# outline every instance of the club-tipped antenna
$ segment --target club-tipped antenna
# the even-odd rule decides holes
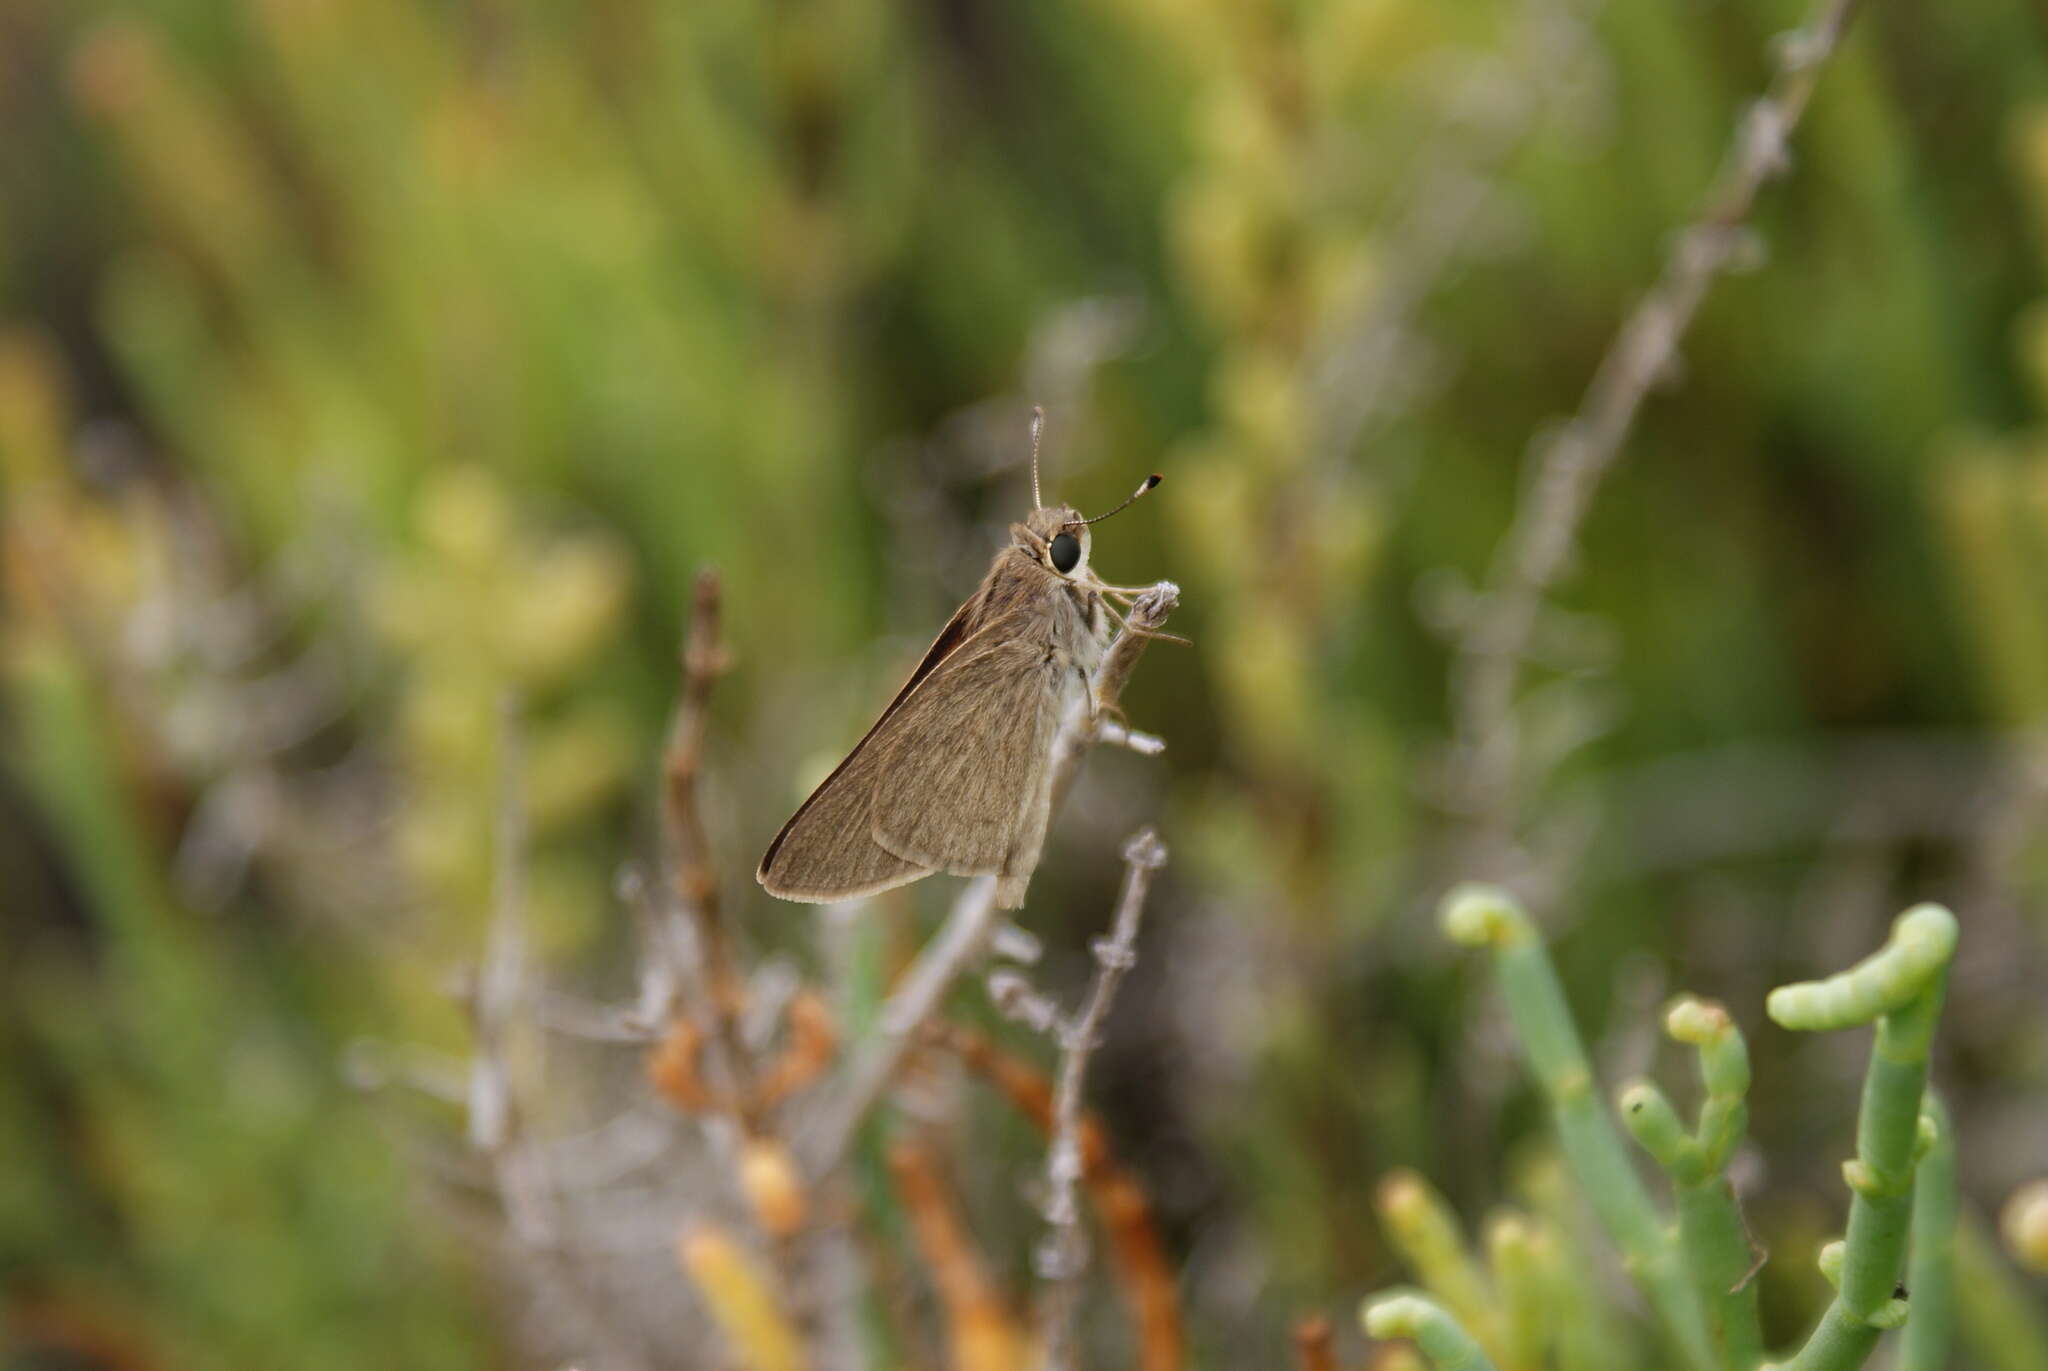
[[[1081,521],[1085,524],[1091,524],[1105,520],[1122,511],[1159,484],[1163,478],[1159,473],[1152,473],[1140,484],[1133,493],[1117,506],[1103,514]]]
[[[1040,443],[1044,420],[1044,412],[1041,406],[1034,405],[1032,410],[1031,433],[1031,479],[1034,508],[1043,508],[1040,491],[1039,466]]]

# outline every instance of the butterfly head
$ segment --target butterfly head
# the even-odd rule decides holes
[[[1033,509],[1022,522],[1012,526],[1013,543],[1046,568],[1063,577],[1086,579],[1091,532],[1078,510],[1068,506],[1057,505]]]
[[[1118,513],[1159,484],[1162,478],[1157,474],[1150,475],[1127,499],[1104,514],[1084,519],[1074,507],[1062,505],[1048,507],[1043,504],[1039,484],[1039,449],[1044,417],[1042,408],[1034,406],[1031,430],[1031,476],[1034,507],[1023,522],[1012,526],[1013,542],[1035,560],[1062,577],[1090,581],[1094,579],[1087,569],[1090,540],[1089,525]]]

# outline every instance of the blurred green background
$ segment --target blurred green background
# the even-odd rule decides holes
[[[1116,882],[1116,835],[1156,820],[1176,855],[1092,1087],[1163,1217],[1202,1365],[1272,1364],[1295,1312],[1347,1302],[1395,1272],[1370,1213],[1379,1174],[1419,1164],[1472,1214],[1499,1197],[1540,1124],[1480,975],[1437,948],[1426,911],[1470,856],[1444,797],[1451,642],[1514,511],[1530,440],[1572,410],[1608,339],[1700,198],[1794,8],[1783,0],[1171,0],[544,4],[526,0],[0,0],[0,719],[0,1301],[14,1366],[340,1367],[535,1364],[476,1216],[433,1198],[457,1116],[350,1084],[351,1043],[466,1047],[449,979],[478,954],[490,905],[502,699],[520,702],[539,950],[566,980],[617,998],[631,950],[611,875],[650,843],[649,796],[692,571],[723,569],[736,668],[718,700],[709,783],[731,905],[749,947],[829,978],[813,911],[764,898],[745,877],[789,807],[866,723],[1028,503],[1026,414],[1045,405],[1047,493],[1094,511],[1158,469],[1160,492],[1096,532],[1095,564],[1115,582],[1179,581],[1190,648],[1154,645],[1124,703],[1166,758],[1099,757],[1058,828],[1029,911],[1055,985],[1075,983]],[[1938,1071],[1960,1121],[1964,1193],[1983,1211],[2048,1164],[2048,450],[2036,428],[2048,376],[2048,19],[2019,0],[1870,6],[1821,84],[1789,179],[1765,194],[1748,270],[1718,287],[1600,497],[1527,673],[1512,871],[1535,885],[1579,1014],[1616,1073],[1652,1062],[1654,1005],[1679,985],[1722,997],[1755,1032],[1769,985],[1848,964],[1912,898],[1950,899],[1965,931]],[[1783,1339],[1817,1307],[1810,1251],[1835,1224],[1860,1052],[1759,1040],[1751,1212],[1773,1250],[1764,1307]],[[1012,1130],[960,1180],[1005,1271],[1029,1267],[1031,1139]],[[948,893],[931,881],[873,918],[897,957]]]

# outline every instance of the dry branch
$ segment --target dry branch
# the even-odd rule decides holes
[[[1470,821],[1484,855],[1506,852],[1512,841],[1519,755],[1514,709],[1521,667],[1539,620],[1544,598],[1569,563],[1581,526],[1602,478],[1617,458],[1649,393],[1677,370],[1679,346],[1714,280],[1740,259],[1748,243],[1746,222],[1763,188],[1789,170],[1789,142],[1807,107],[1821,68],[1838,47],[1859,0],[1821,0],[1806,26],[1778,44],[1778,71],[1766,92],[1744,114],[1699,218],[1676,236],[1660,276],[1609,345],[1572,419],[1542,451],[1483,598],[1458,647],[1451,689],[1456,742],[1452,765],[1450,800]]]
[[[1089,1254],[1088,1236],[1078,1206],[1077,1190],[1084,1173],[1082,1096],[1086,1072],[1122,980],[1136,961],[1136,942],[1150,883],[1168,855],[1153,829],[1145,828],[1128,840],[1123,853],[1126,871],[1110,935],[1092,944],[1098,970],[1080,1012],[1057,1029],[1060,1060],[1053,1104],[1051,1137],[1048,1151],[1046,1216],[1051,1229],[1038,1251],[1039,1274],[1047,1282],[1039,1315],[1044,1364],[1051,1371],[1075,1366],[1074,1324]]]
[[[1023,1332],[1001,1298],[949,1198],[935,1160],[924,1146],[904,1139],[889,1148],[888,1163],[904,1209],[909,1214],[919,1246],[945,1314],[952,1351],[949,1363],[957,1371],[1020,1371],[1025,1364],[1026,1343]]]
[[[528,1260],[607,1364],[629,1369],[646,1364],[617,1326],[606,1301],[564,1251],[555,1218],[556,1198],[544,1151],[526,1136],[527,1116],[519,1098],[514,1067],[513,1032],[529,1003],[526,915],[527,818],[523,798],[523,744],[515,701],[507,697],[501,708],[499,793],[496,824],[491,921],[482,962],[469,989],[469,1009],[475,1042],[466,1098],[469,1143],[485,1158],[517,1256]]]
[[[1310,1316],[1297,1321],[1292,1331],[1296,1365],[1299,1371],[1337,1371],[1333,1326],[1328,1318],[1320,1316]]]
[[[1116,1162],[1105,1130],[1093,1114],[1083,1113],[1077,1130],[1083,1178],[1107,1244],[1111,1267],[1137,1328],[1137,1371],[1179,1371],[1185,1356],[1185,1339],[1174,1271],[1152,1215],[1150,1202],[1138,1179]],[[1003,1050],[981,1034],[944,1023],[933,1026],[930,1040],[955,1054],[1033,1124],[1051,1136],[1054,1115],[1054,1084],[1036,1065]]]
[[[733,945],[700,804],[699,785],[712,693],[730,661],[722,639],[722,586],[716,571],[705,569],[695,579],[691,619],[681,655],[682,691],[663,758],[662,818],[671,900],[653,919],[656,946],[675,959],[673,981],[694,990],[699,1023],[675,1025],[649,1058],[650,1078],[677,1107],[727,1114],[740,1130],[741,1144],[724,1158],[766,1241],[776,1280],[773,1294],[801,1342],[816,1331],[815,1293],[806,1274],[802,1228],[808,1205],[800,1174],[770,1117],[776,1100],[817,1074],[817,1056],[831,1054],[830,1026],[815,1015],[792,1021],[788,1053],[771,1071],[769,1091],[740,1024],[747,989]],[[674,907],[689,921],[695,958],[681,954]]]
[[[691,620],[681,658],[682,692],[664,756],[662,818],[674,896],[691,922],[701,974],[701,1007],[706,1041],[704,1050],[714,1072],[716,1092],[729,1101],[745,1134],[757,1137],[765,1128],[754,1086],[756,1070],[738,1023],[745,993],[722,909],[721,895],[698,800],[698,788],[712,692],[730,662],[722,641],[721,583],[716,572],[706,569],[696,577]]]

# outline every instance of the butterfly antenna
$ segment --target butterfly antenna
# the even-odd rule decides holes
[[[1031,477],[1034,508],[1043,508],[1040,491],[1039,468],[1040,443],[1044,420],[1044,412],[1041,406],[1033,405],[1031,428]]]
[[[1105,520],[1120,512],[1158,485],[1164,479],[1159,473],[1153,473],[1146,478],[1126,500],[1104,514],[1081,521],[1085,524],[1091,524]]]

